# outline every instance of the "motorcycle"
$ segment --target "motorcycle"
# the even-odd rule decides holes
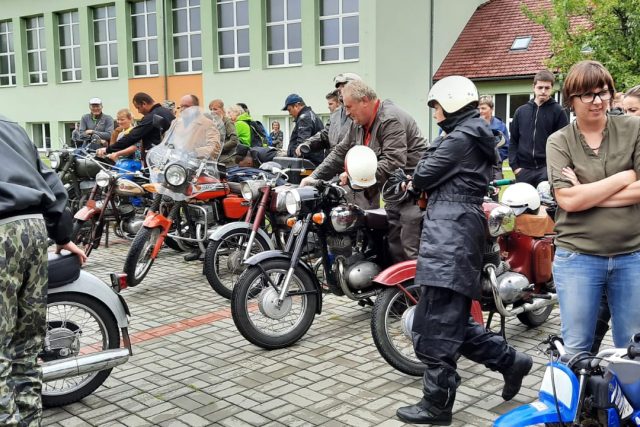
[[[247,204],[241,196],[230,193],[230,188],[225,178],[224,165],[199,158],[195,150],[187,146],[189,136],[183,132],[168,132],[162,143],[150,150],[147,154],[151,183],[143,185],[146,190],[156,193],[142,225],[134,239],[125,260],[124,271],[127,275],[128,286],[136,286],[143,280],[157,257],[166,238],[170,238],[184,250],[197,248],[204,254],[210,228],[218,224],[243,218],[248,208]],[[169,200],[169,209],[160,209],[167,204]]]
[[[264,163],[260,168],[272,174],[268,176],[264,173],[256,179],[240,182],[240,191],[245,200],[251,204],[243,222],[232,222],[217,228],[209,237],[210,241],[205,254],[204,269],[205,275],[213,290],[225,298],[230,299],[233,287],[243,269],[243,263],[251,256],[267,250],[275,250],[277,246],[284,249],[288,229],[286,222],[287,215],[277,211],[283,211],[280,205],[284,202],[282,196],[291,186],[277,186],[283,178],[289,181],[289,173],[308,175],[314,167],[308,160],[283,158],[277,158],[271,162]],[[284,165],[291,166],[285,169],[279,169]]]
[[[553,238],[553,220],[547,215],[545,207],[541,206],[538,214],[524,213],[517,216],[511,207],[492,201],[488,196],[483,204],[488,227],[483,264],[481,300],[473,303],[472,313],[475,320],[489,329],[495,312],[500,315],[500,333],[505,336],[505,319],[515,316],[524,324],[530,327],[537,327],[546,321],[557,300],[551,272],[554,251]],[[383,271],[373,281],[384,289],[377,298],[372,312],[371,329],[375,345],[382,356],[391,366],[408,375],[421,376],[425,368],[415,355],[412,340],[412,325],[415,308],[420,297],[420,286],[414,283],[417,260],[399,263]],[[512,180],[501,180],[491,183],[496,187],[513,184]],[[482,311],[490,312],[485,324],[483,320]]]
[[[95,177],[95,184],[84,207],[75,213],[72,240],[83,248],[86,255],[90,255],[91,251],[99,246],[106,225],[109,221],[114,224],[114,229],[117,236],[123,238],[132,238],[142,226],[143,220],[143,213],[146,203],[145,191],[142,185],[147,179],[140,170],[121,169],[119,161],[111,170],[104,167],[96,161],[101,170]]]
[[[605,426],[609,427],[628,426],[640,426],[640,360],[636,360],[640,354],[640,332],[632,338],[632,343],[626,348],[614,348],[602,350],[595,356],[589,353],[580,353],[567,360],[561,338],[552,335],[542,343],[548,345],[547,351],[550,361],[545,372],[536,401],[516,408],[499,417],[494,423],[494,427],[521,427],[540,424],[547,426]]]
[[[77,256],[72,254],[58,255],[49,253],[49,278],[47,298],[47,328],[43,348],[38,357],[43,373],[42,401],[44,406],[49,407],[61,406],[78,401],[89,395],[104,383],[113,368],[127,362],[132,353],[131,343],[128,332],[128,324],[129,308],[119,291],[126,286],[122,276],[113,274],[111,287],[89,273],[81,270]]]
[[[288,220],[292,228],[284,250],[271,250],[254,255],[245,261],[245,269],[233,290],[231,298],[231,310],[234,323],[243,336],[252,343],[266,349],[276,349],[292,345],[304,335],[313,322],[315,315],[321,313],[323,291],[358,301],[360,305],[372,304],[371,299],[381,288],[371,281],[389,262],[388,246],[386,236],[388,227],[386,212],[382,209],[365,211],[354,205],[345,202],[346,189],[334,183],[318,180],[315,186],[287,190],[283,197],[285,210],[295,217]],[[321,284],[311,263],[303,258],[305,245],[313,231],[317,240],[313,245],[326,279],[326,284]]]

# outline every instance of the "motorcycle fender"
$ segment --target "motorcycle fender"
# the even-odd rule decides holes
[[[48,294],[67,293],[78,293],[99,301],[112,313],[117,322],[119,328],[128,328],[128,318],[129,310],[123,298],[117,294],[106,284],[88,272],[81,271],[79,277],[75,281],[65,285],[48,290]]]
[[[417,260],[409,260],[395,264],[379,273],[372,281],[381,285],[391,287],[415,278]]]
[[[82,221],[87,221],[97,214],[99,214],[100,210],[94,207],[90,207],[86,206],[77,211],[74,217],[76,219]]]
[[[166,235],[172,223],[172,221],[167,218],[163,215],[159,213],[153,212],[149,212],[145,218],[143,225],[144,227],[152,229],[153,228],[162,227]]]
[[[264,261],[275,259],[281,259],[290,261],[292,257],[280,250],[269,250],[254,255],[246,260],[244,264],[251,266],[257,265]],[[306,263],[299,260],[298,265],[309,274],[312,279],[315,288],[318,294],[318,304],[316,314],[321,314],[322,304],[322,295],[321,286],[312,268]]]
[[[550,423],[559,424],[560,420],[555,407],[549,407],[538,400],[534,402],[521,406],[501,416],[497,419],[493,425],[495,427],[521,427],[539,424],[545,424]],[[570,423],[571,421],[565,420],[564,423]]]
[[[226,224],[216,228],[209,234],[209,239],[213,241],[220,241],[227,234],[233,231],[246,231],[250,232],[253,224],[238,221]],[[275,250],[275,246],[272,241],[272,240],[265,231],[261,228],[257,229],[257,234],[261,236],[267,242],[269,246],[269,250]]]

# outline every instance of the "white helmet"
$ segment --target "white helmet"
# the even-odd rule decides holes
[[[540,197],[537,190],[531,185],[527,183],[517,183],[509,186],[503,193],[501,202],[513,209],[516,215],[519,215],[525,212],[533,213],[536,214],[540,205]]]
[[[373,150],[368,147],[361,145],[356,145],[347,152],[345,159],[345,170],[349,178],[351,185],[360,188],[368,188],[376,183],[377,158]]]
[[[479,98],[477,89],[473,82],[467,78],[462,76],[449,76],[440,80],[433,85],[428,95],[428,106],[433,108],[436,101],[442,108],[446,113],[454,113],[472,102],[478,102]]]
[[[358,81],[362,80],[360,76],[358,74],[354,73],[346,72],[348,73],[342,73],[335,76],[333,82],[334,80],[334,86],[337,88],[340,84],[349,82],[350,81],[358,80]]]

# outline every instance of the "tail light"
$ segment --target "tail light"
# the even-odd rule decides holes
[[[110,276],[112,289],[117,293],[118,293],[122,290],[127,288],[127,274],[125,273],[111,273]]]

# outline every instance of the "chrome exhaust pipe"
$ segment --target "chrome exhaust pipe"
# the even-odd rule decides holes
[[[128,361],[130,354],[128,348],[121,348],[117,349],[112,349],[76,357],[46,362],[42,364],[43,378],[43,382],[47,382],[60,379],[83,375],[94,372],[110,369],[120,365]]]

